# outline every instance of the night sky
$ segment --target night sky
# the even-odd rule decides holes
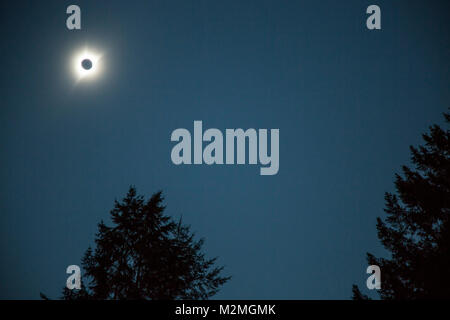
[[[394,191],[394,173],[409,162],[409,145],[421,144],[421,136],[432,123],[443,124],[442,114],[450,105],[450,44],[449,1],[300,1],[185,1],[35,1],[7,0],[0,3],[0,182],[0,230],[1,234],[0,299],[39,299],[40,290],[53,298],[59,297],[67,277],[66,266],[79,263],[86,248],[93,243],[99,220],[107,222],[115,199],[122,199],[131,184],[146,197],[162,189],[169,216],[182,217],[200,237],[206,238],[205,249],[208,256],[218,256],[226,274],[234,277],[214,298],[229,299],[349,299],[353,282],[365,290],[367,264],[364,253],[385,254],[376,234],[376,216],[383,216],[384,191]],[[204,128],[280,129],[280,167],[277,176],[260,176],[259,165],[174,165],[171,160],[171,132],[180,127],[193,132],[193,120],[202,120]],[[103,52],[103,71],[95,81],[74,82],[70,57],[84,46]],[[366,8],[373,3],[381,7],[382,30],[366,29]],[[82,30],[66,29],[66,7],[73,4],[80,5]]]

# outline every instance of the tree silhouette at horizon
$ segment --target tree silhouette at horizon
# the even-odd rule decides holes
[[[406,166],[402,166],[403,176],[396,174],[395,186],[397,194],[385,193],[385,211],[387,215],[385,219],[377,218],[377,225],[378,237],[386,249],[391,253],[389,258],[378,258],[367,252],[367,260],[370,265],[378,265],[381,270],[381,288],[378,292],[381,299],[425,299],[450,298],[450,278],[445,275],[450,269],[450,130],[444,130],[437,125],[432,125],[428,134],[422,134],[425,144],[417,148],[410,146],[413,169]],[[357,286],[353,285],[353,300],[368,299],[367,295],[362,294]],[[450,114],[444,113],[446,124],[450,123]]]
[[[195,240],[189,226],[183,224],[181,217],[177,223],[171,217],[164,215],[165,206],[162,205],[163,200],[161,191],[153,194],[147,202],[143,196],[138,196],[135,188],[131,186],[126,196],[121,202],[115,201],[114,209],[110,212],[113,226],[107,226],[102,220],[98,225],[98,230],[95,241],[96,249],[88,248],[82,260],[82,286],[80,290],[64,288],[62,298],[68,300],[146,299],[152,300],[169,299],[207,299],[217,293],[220,287],[232,277],[221,277],[223,267],[214,266],[217,258],[207,259],[201,251],[205,239]],[[40,294],[45,299],[46,295]]]

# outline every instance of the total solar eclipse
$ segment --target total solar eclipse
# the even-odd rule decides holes
[[[83,81],[89,79],[96,79],[99,75],[103,69],[102,56],[102,54],[87,48],[84,48],[77,52],[73,57],[73,66],[74,74],[77,80],[77,82],[82,80]]]

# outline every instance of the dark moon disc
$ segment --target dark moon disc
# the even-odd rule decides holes
[[[84,69],[87,70],[91,69],[92,68],[92,64],[91,60],[87,59],[83,59],[85,60],[82,60],[81,64]]]

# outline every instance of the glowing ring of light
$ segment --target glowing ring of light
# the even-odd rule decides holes
[[[92,78],[97,77],[101,70],[101,55],[97,53],[87,50],[89,49],[85,49],[74,56],[73,62],[73,66],[75,74],[79,80],[87,78]],[[90,60],[92,63],[92,67],[89,69],[84,69],[81,62],[86,59]]]

